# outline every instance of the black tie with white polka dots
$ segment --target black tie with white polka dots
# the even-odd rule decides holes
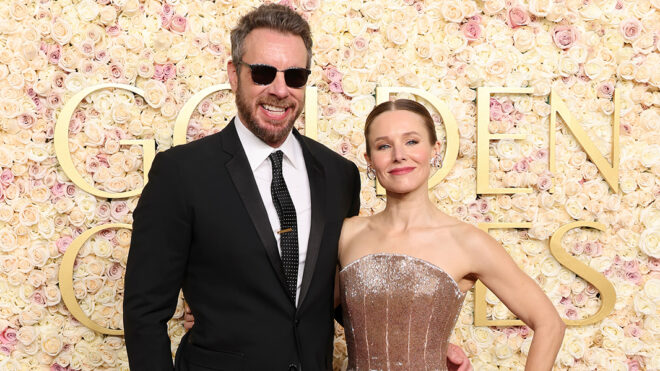
[[[272,171],[271,194],[280,222],[280,241],[282,265],[287,285],[288,292],[291,298],[295,301],[297,289],[297,282],[299,259],[298,241],[297,220],[295,208],[291,198],[282,173],[282,166],[283,152],[279,150],[269,155],[272,165]]]

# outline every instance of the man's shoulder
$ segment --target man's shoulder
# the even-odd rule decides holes
[[[222,131],[221,131],[202,138],[169,148],[159,153],[162,157],[166,157],[174,161],[196,159],[202,158],[217,152],[217,150],[221,148],[222,140],[221,142]]]

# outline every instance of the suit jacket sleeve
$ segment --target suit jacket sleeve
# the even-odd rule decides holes
[[[167,321],[170,320],[175,310],[186,267],[191,233],[191,212],[187,206],[183,184],[186,180],[182,178],[176,163],[167,151],[156,155],[149,176],[149,181],[145,187],[134,213],[133,230],[125,277],[124,318],[125,341],[131,370],[173,370],[170,340],[167,331]]]
[[[352,178],[353,188],[353,192],[351,202],[351,204],[347,218],[353,216],[358,215],[361,206],[360,201],[361,184],[359,172],[356,166],[353,165],[352,168],[353,180]],[[343,326],[343,317],[342,308],[339,304],[335,309],[334,314],[335,319],[339,324]]]

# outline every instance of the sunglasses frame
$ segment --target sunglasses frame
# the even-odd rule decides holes
[[[283,72],[285,80],[287,86],[291,88],[301,88],[305,86],[307,82],[308,78],[311,73],[311,70],[307,68],[297,67],[293,67],[282,70],[278,69],[272,65],[264,64],[250,64],[240,60],[237,65],[244,65],[250,68],[251,77],[253,82],[258,85],[265,86],[270,85],[275,79],[278,72]],[[264,84],[256,82],[254,79],[254,68],[260,68],[258,67],[267,68],[275,71],[272,78],[269,82]],[[299,86],[293,86],[289,84],[289,80],[286,73],[290,71],[302,71],[306,73],[305,79],[303,84]]]

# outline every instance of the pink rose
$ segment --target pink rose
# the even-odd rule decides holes
[[[624,276],[626,280],[633,283],[637,285],[642,285],[643,281],[641,274],[638,270],[637,272],[626,272]]]
[[[350,152],[351,146],[350,142],[346,141],[348,140],[344,140],[339,144],[338,149],[338,151],[340,155],[345,156]]]
[[[0,343],[5,344],[15,344],[17,340],[16,335],[16,330],[10,327],[6,327],[0,334]]]
[[[320,5],[320,0],[304,0],[301,2],[301,6],[304,11],[313,11],[317,9]]]
[[[357,36],[353,41],[353,46],[356,51],[363,51],[367,49],[369,44],[367,40],[367,39],[361,36]]]
[[[577,320],[578,318],[578,313],[576,308],[572,306],[570,306],[564,311],[566,319],[567,318],[573,320]]]
[[[328,86],[330,91],[334,93],[343,93],[343,87],[341,81],[332,81]]]
[[[641,23],[638,19],[634,18],[628,18],[620,23],[620,27],[619,28],[622,35],[626,40],[631,41],[635,40],[640,35],[642,27]]]
[[[93,173],[97,172],[100,167],[100,163],[97,157],[87,157],[85,163],[85,170],[89,173]]]
[[[324,76],[328,82],[341,82],[341,80],[343,76],[343,74],[333,66],[330,66],[324,69]]]
[[[640,337],[642,332],[638,325],[632,324],[630,324],[624,327],[624,334],[629,337]]]
[[[459,205],[454,208],[454,216],[458,217],[458,218],[462,219],[467,216],[468,210],[466,206],[464,205]]]
[[[123,75],[123,70],[120,64],[113,63],[109,66],[110,74],[111,78],[116,79],[120,79]]]
[[[38,305],[38,306],[45,307],[46,305],[46,300],[44,295],[41,289],[37,289],[39,290],[36,290],[32,293],[31,298],[32,302]]]
[[[95,213],[98,219],[103,220],[107,220],[110,216],[110,204],[107,202],[100,202],[97,206]]]
[[[115,37],[121,34],[121,30],[118,25],[111,25],[106,27],[106,32],[109,36],[114,37]]]
[[[115,281],[122,278],[122,275],[124,271],[124,268],[118,263],[116,262],[114,263],[108,267],[107,274],[108,279],[111,280]]]
[[[651,257],[649,257],[648,264],[649,269],[652,271],[660,271],[660,259]]]
[[[632,360],[627,360],[628,371],[640,371],[643,369],[637,360],[633,360],[631,359]]]
[[[503,113],[507,114],[511,114],[514,110],[514,106],[512,101],[508,99],[505,99],[501,104]]]
[[[530,333],[530,328],[526,326],[520,326],[519,329],[520,336],[523,338],[526,338]]]
[[[61,56],[61,53],[60,46],[57,44],[53,45],[49,45],[47,55],[48,57],[49,63],[56,65],[57,65]]]
[[[578,242],[574,244],[573,245],[571,248],[571,253],[574,255],[581,255],[584,251],[584,247],[582,243],[580,242]]]
[[[66,188],[66,184],[61,183],[57,182],[59,183],[55,183],[51,188],[51,191],[53,198],[58,198],[64,196]]]
[[[489,203],[488,200],[482,198],[477,200],[478,207],[478,211],[483,214],[487,213],[490,209]]]
[[[600,84],[597,89],[597,96],[600,98],[611,99],[613,95],[614,91],[614,85],[611,81],[607,81]]]
[[[110,213],[112,218],[116,220],[122,220],[124,215],[125,216],[128,212],[129,210],[125,201],[112,201],[111,204],[111,208]]]
[[[10,344],[0,344],[0,353],[2,353],[6,355],[10,355],[14,349],[14,346]]]
[[[71,184],[67,184],[66,191],[66,196],[68,197],[72,197],[76,195],[77,191],[77,189],[75,185]]]
[[[600,256],[602,253],[603,247],[601,243],[599,242],[586,242],[585,245],[585,253],[589,255],[589,256],[596,257]]]
[[[14,176],[11,170],[9,169],[4,169],[0,175],[0,183],[5,186],[9,186],[8,185],[13,183],[14,181]]]
[[[33,126],[36,121],[36,117],[31,113],[23,113],[18,116],[17,121],[19,128],[25,130],[29,129]]]
[[[490,120],[493,121],[500,121],[502,118],[504,114],[502,110],[502,107],[500,103],[497,99],[491,97],[490,102]]]
[[[172,18],[169,27],[169,29],[173,32],[177,34],[182,34],[185,32],[186,28],[187,22],[186,18],[180,15],[175,14]]]
[[[163,74],[164,80],[167,80],[176,76],[176,68],[172,62],[163,65]]]
[[[106,50],[97,50],[94,59],[102,63],[107,63],[109,59],[109,55],[108,55]]]
[[[524,160],[521,160],[514,164],[513,170],[517,172],[527,172],[529,169],[529,165],[528,161]]]
[[[473,201],[469,203],[467,207],[468,207],[468,211],[471,213],[478,213],[479,207],[477,201]]]
[[[60,254],[64,254],[69,246],[73,240],[72,236],[66,235],[60,238],[56,241],[56,245],[57,249]]]
[[[630,260],[632,261],[626,261],[623,263],[623,267],[626,272],[631,273],[635,273],[639,272],[639,262],[635,260]]]
[[[100,236],[107,240],[111,241],[116,235],[116,231],[117,230],[108,228],[109,229],[104,229],[97,233],[100,235]]]
[[[508,25],[512,28],[516,28],[520,26],[526,25],[530,22],[530,18],[528,13],[521,7],[515,6],[508,10],[507,16],[507,21]]]
[[[461,29],[465,38],[469,41],[473,41],[478,40],[482,32],[481,25],[475,21],[471,20],[461,26]]]
[[[565,50],[569,48],[576,42],[577,38],[577,32],[574,26],[568,25],[559,25],[554,28],[552,32],[553,41],[555,42],[556,46],[561,49]]]
[[[579,307],[583,307],[587,303],[588,297],[585,293],[582,292],[578,294],[573,296],[572,300],[573,304]]]
[[[195,137],[199,135],[201,130],[201,126],[198,120],[191,120],[187,128],[187,129],[186,133],[187,137],[191,138]]]

